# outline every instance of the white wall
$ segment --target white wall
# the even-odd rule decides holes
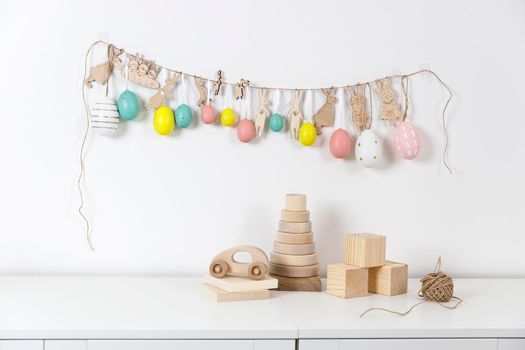
[[[412,277],[431,271],[438,255],[444,256],[444,269],[455,276],[525,276],[523,208],[525,164],[523,100],[525,76],[525,1],[334,1],[159,1],[136,2],[4,1],[0,3],[1,66],[0,95],[2,106],[0,133],[0,273],[202,275],[214,253],[236,244],[254,244],[270,252],[285,192],[307,192],[322,265],[342,260],[342,235],[352,232],[369,231],[388,235],[388,257],[409,263]],[[111,41],[131,51],[138,51],[171,67],[210,76],[220,67],[231,82],[245,77],[259,84],[286,86],[327,86],[368,80],[399,71],[410,72],[428,64],[452,86],[457,96],[450,111],[450,159],[456,174],[450,177],[440,164],[443,141],[439,120],[446,94],[432,79],[412,78],[412,119],[424,136],[423,155],[415,162],[396,160],[377,170],[362,169],[353,161],[338,161],[330,157],[325,136],[322,144],[309,150],[292,143],[285,134],[269,134],[257,144],[239,145],[233,129],[200,125],[163,139],[152,131],[151,116],[127,124],[118,138],[89,137],[86,158],[87,213],[92,222],[97,252],[89,252],[84,237],[84,226],[76,211],[80,200],[74,184],[79,171],[78,150],[85,122],[80,94],[85,48],[102,32],[107,32]],[[121,81],[111,85],[114,98],[124,86]],[[92,97],[103,91],[99,88],[91,90]],[[145,99],[149,92],[135,89]]]

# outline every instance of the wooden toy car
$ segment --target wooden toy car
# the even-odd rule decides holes
[[[228,274],[243,275],[247,275],[252,279],[257,280],[261,280],[267,275],[269,262],[265,253],[259,248],[252,246],[238,246],[223,251],[214,257],[209,267],[209,271],[211,275],[217,278],[221,278]],[[245,252],[251,255],[252,259],[251,263],[245,263],[234,260],[234,255],[240,252]]]

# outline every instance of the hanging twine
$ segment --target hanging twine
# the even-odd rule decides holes
[[[441,258],[440,256],[433,272],[426,275],[419,281],[422,283],[421,288],[418,292],[418,296],[422,297],[426,300],[416,303],[405,312],[401,312],[384,308],[374,307],[376,308],[370,308],[363,312],[360,316],[361,317],[372,311],[377,310],[386,312],[402,316],[409,314],[413,309],[422,304],[428,302],[434,302],[443,307],[449,309],[456,309],[463,301],[462,299],[453,295],[454,289],[453,279],[441,271]],[[442,304],[450,301],[454,299],[456,303],[452,305]]]

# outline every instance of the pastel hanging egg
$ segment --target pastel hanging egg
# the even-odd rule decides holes
[[[211,124],[215,122],[216,118],[216,112],[212,106],[210,105],[205,105],[201,107],[201,120],[206,124]]]
[[[231,126],[235,125],[235,114],[232,108],[227,108],[223,110],[221,114],[221,123],[225,126]]]
[[[416,158],[419,153],[420,149],[420,143],[419,136],[415,128],[412,124],[406,121],[400,123],[396,128],[395,135],[395,142],[396,148],[401,157],[405,159],[410,160]]]
[[[139,115],[140,109],[140,103],[136,95],[132,91],[126,90],[121,93],[117,102],[118,110],[119,114],[121,118],[128,121],[135,119]]]
[[[175,120],[173,112],[170,107],[166,105],[163,105],[155,110],[153,121],[154,127],[158,134],[163,135],[168,135],[172,132],[175,127]]]
[[[119,122],[119,116],[118,109],[117,105],[114,100],[106,96],[102,96],[97,98],[91,108],[90,119],[91,126],[98,134],[106,136],[110,136],[114,134],[118,128]]]
[[[336,158],[344,159],[348,157],[350,153],[351,149],[352,141],[352,137],[346,130],[339,128],[331,135],[329,146],[330,151],[332,155]]]
[[[302,124],[299,130],[299,141],[305,146],[310,146],[314,144],[316,140],[316,129],[315,127],[312,123],[308,122]]]
[[[269,121],[269,127],[272,131],[277,132],[281,131],[284,125],[284,118],[278,113],[274,113],[270,116]]]
[[[192,119],[192,112],[190,108],[187,104],[183,104],[179,105],[175,112],[175,122],[177,127],[182,128],[186,128],[191,125]]]
[[[365,167],[370,168],[376,165],[382,158],[382,145],[381,141],[373,131],[366,129],[359,136],[356,141],[355,153],[358,163]]]
[[[252,141],[255,137],[256,133],[255,125],[253,121],[249,119],[245,118],[239,122],[239,123],[237,127],[237,136],[240,141],[244,143],[248,143]]]

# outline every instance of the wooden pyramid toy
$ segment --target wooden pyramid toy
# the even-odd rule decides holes
[[[278,289],[284,291],[321,291],[321,283],[319,275],[319,265],[314,243],[309,211],[307,209],[306,196],[302,194],[286,194],[285,207],[281,212],[281,218],[273,250],[271,254],[269,271],[272,276],[278,279]]]
[[[278,287],[278,282],[275,278],[268,276],[268,259],[265,253],[261,249],[251,246],[238,246],[223,251],[214,257],[209,267],[210,274],[204,276],[203,285],[203,290],[217,302],[268,299],[270,295],[269,289],[274,289]],[[246,263],[235,260],[235,255],[242,252],[249,253],[252,259],[251,263]]]

